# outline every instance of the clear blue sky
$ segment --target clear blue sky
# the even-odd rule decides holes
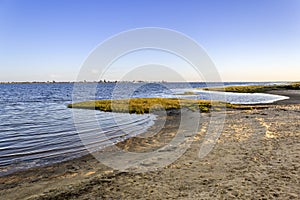
[[[177,30],[195,39],[199,44],[205,48],[210,56],[214,61],[224,81],[239,81],[300,80],[300,0],[194,0],[99,0],[95,1],[84,0],[0,0],[0,81],[16,81],[75,80],[81,65],[90,52],[100,43],[111,36],[125,30],[143,27],[162,27]]]

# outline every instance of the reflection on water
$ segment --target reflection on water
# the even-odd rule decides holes
[[[271,103],[282,100],[289,99],[289,97],[277,95],[260,93],[243,93],[223,92],[207,91],[191,90],[197,95],[192,95],[188,98],[205,99],[212,99],[216,100],[225,101],[234,104],[264,104]]]

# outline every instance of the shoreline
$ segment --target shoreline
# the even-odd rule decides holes
[[[271,91],[268,91],[264,93],[271,94],[285,96],[289,97],[289,99],[277,101],[271,104],[276,105],[281,105],[296,104],[300,104],[300,90],[275,90]]]
[[[300,91],[280,90],[267,92],[273,94],[288,96],[291,98],[270,104],[265,104],[265,109],[243,110],[228,110],[225,127],[221,136],[212,152],[206,157],[202,159],[197,158],[199,147],[204,138],[205,128],[208,124],[210,113],[200,114],[203,119],[201,127],[192,145],[183,156],[170,165],[156,171],[142,173],[120,172],[105,166],[97,161],[92,155],[88,155],[48,166],[33,168],[0,177],[0,196],[6,199],[69,199],[112,198],[128,199],[133,198],[158,199],[167,197],[172,198],[246,198],[254,195],[258,198],[292,198],[297,199],[300,195],[298,191],[299,186],[299,160],[300,150],[297,146],[300,136],[299,132],[300,126]],[[130,151],[149,151],[162,145],[173,137],[178,127],[178,112],[170,110],[166,124],[158,134],[151,138],[130,138],[116,145],[120,148]],[[155,132],[160,125],[156,123],[147,133]],[[280,121],[281,117],[284,122]],[[256,194],[252,194],[255,190]]]

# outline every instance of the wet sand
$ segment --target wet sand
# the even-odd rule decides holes
[[[201,125],[197,133],[193,138],[193,143],[179,159],[164,168],[144,173],[122,172],[112,169],[98,162],[93,156],[89,155],[69,161],[45,167],[41,167],[11,174],[0,178],[0,199],[293,199],[300,199],[300,96],[299,91],[271,91],[271,93],[282,94],[292,97],[288,100],[282,101],[263,107],[265,109],[241,110],[226,110],[226,119],[222,133],[212,151],[205,157],[201,159],[198,156],[199,150],[210,122],[211,113],[201,114]],[[152,137],[144,138],[131,138],[117,145],[121,148],[133,152],[145,152],[150,151],[166,144],[173,138],[178,128],[180,117],[177,111],[172,111],[166,117],[166,123],[161,131]],[[159,121],[148,130],[146,134],[154,133],[160,125]]]
[[[300,102],[300,90],[274,90],[270,91],[266,92],[266,93],[278,95],[287,96],[290,98],[285,100],[274,102],[273,104],[279,105],[292,104],[299,104]]]

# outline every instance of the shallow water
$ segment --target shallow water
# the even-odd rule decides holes
[[[84,117],[76,122],[80,125],[81,130],[76,129],[74,122],[73,115],[74,110],[67,108],[67,104],[72,103],[73,84],[0,84],[0,101],[1,105],[0,114],[0,175],[35,166],[39,166],[62,161],[87,154],[86,146],[93,150],[99,149],[99,146],[106,146],[144,132],[147,128],[153,124],[155,116],[150,114],[144,115],[125,114],[115,113],[106,113],[98,111],[84,110],[80,110],[76,109],[76,112],[82,112],[82,116],[94,115],[95,119]],[[106,83],[96,85],[90,84],[82,84],[77,87],[77,91],[81,96],[74,97],[75,100],[80,100],[140,97],[161,97],[170,98],[179,97],[175,94],[195,88],[205,87],[205,83],[166,83],[162,84],[146,83],[126,83],[120,84]],[[229,94],[225,96],[219,93],[212,94],[212,93],[196,91],[200,95],[180,96],[180,98],[209,99],[225,100],[235,103],[255,103],[270,102],[283,98],[279,96],[259,94],[250,95],[244,94]],[[258,83],[225,83],[227,85],[256,84]],[[95,86],[96,92],[90,92]],[[81,141],[84,137],[85,147]]]

